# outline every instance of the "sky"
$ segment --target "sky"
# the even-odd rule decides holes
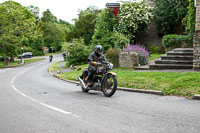
[[[81,9],[83,10],[90,6],[95,6],[99,8],[100,9],[105,8],[106,3],[115,3],[119,1],[120,0],[12,0],[19,3],[23,6],[27,6],[32,5],[40,8],[40,14],[41,16],[42,12],[47,10],[48,8],[53,14],[53,15],[57,17],[58,19],[62,19],[73,24],[72,19],[77,18],[78,10]],[[0,0],[0,4],[6,1],[8,0]],[[129,1],[131,0],[126,0]]]

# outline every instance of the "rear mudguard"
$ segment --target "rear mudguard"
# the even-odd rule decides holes
[[[101,88],[102,90],[104,79],[105,81],[108,75],[116,76],[117,74],[113,72],[109,72],[105,75],[104,75],[101,81]]]

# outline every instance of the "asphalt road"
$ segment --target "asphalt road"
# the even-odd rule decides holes
[[[110,98],[104,97],[103,93],[92,91],[88,93],[83,93],[80,87],[70,83],[68,83],[53,77],[47,72],[47,69],[50,64],[47,59],[36,63],[29,64],[15,68],[0,69],[0,133],[95,133],[173,133],[200,133],[200,101],[194,100],[189,100],[182,97],[165,96],[161,96],[129,92],[117,91],[113,97]],[[60,60],[63,60],[61,56],[55,56],[53,62]]]

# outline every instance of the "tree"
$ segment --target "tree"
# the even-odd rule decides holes
[[[117,29],[118,32],[125,35],[126,36],[132,40],[135,36],[135,33],[146,28],[150,21],[150,20],[153,16],[152,11],[152,7],[147,6],[140,3],[132,2],[124,2],[121,6],[120,10],[120,14],[118,16],[119,22]]]
[[[153,0],[155,3],[155,16],[158,26],[159,32],[161,35],[172,34],[174,33],[173,28],[174,30],[174,27],[181,23],[181,22],[185,16],[187,12],[188,0]]]
[[[17,50],[23,41],[27,40],[29,36],[31,36],[33,33],[35,26],[35,19],[33,15],[27,8],[22,6],[18,3],[13,1],[7,1],[1,4],[0,5],[0,50],[0,54],[7,58],[5,58],[5,65],[8,65],[8,57],[12,57],[17,55]]]
[[[64,21],[66,20],[59,19],[59,24],[65,25],[65,26],[71,30],[72,30],[73,26],[71,23]]]
[[[39,8],[35,6],[31,5],[27,7],[32,14],[34,15],[36,22],[35,21],[36,25],[37,25],[40,19],[39,14]]]
[[[48,47],[50,50],[50,52],[54,52],[60,50],[62,46],[61,45],[60,43],[64,41],[65,41],[65,30],[67,29],[63,28],[63,24],[59,24],[59,23],[56,17],[51,13],[49,9],[47,9],[47,10],[43,12],[43,15],[41,19],[42,27],[41,26],[43,33],[44,41],[44,45]]]
[[[99,14],[100,10],[99,10],[95,7],[90,7],[85,10],[81,10],[79,11],[79,15],[78,19],[75,20],[75,24],[73,28],[71,33],[69,34],[72,34],[71,39],[74,38],[82,38],[84,39],[84,43],[87,45],[89,45],[91,43],[92,37],[94,33],[94,30],[96,22],[97,15]]]
[[[65,35],[64,30],[62,28],[60,24],[54,23],[46,23],[44,26],[43,36],[44,38],[45,45],[50,48],[52,47],[55,50],[53,51],[58,50],[60,49],[60,43],[64,41],[65,41],[65,37],[64,39]]]
[[[65,33],[65,37],[66,41],[70,41],[73,35],[72,34],[73,25],[72,24],[61,19],[59,19],[59,23],[63,29]]]
[[[95,26],[95,30],[94,34],[92,38],[92,47],[94,47],[96,45],[102,45],[104,49],[104,50],[108,50],[109,48],[113,47],[121,49],[126,45],[130,42],[129,41],[125,36],[114,31],[114,27],[116,27],[116,21],[114,16],[112,12],[110,12],[107,10],[102,10],[100,14],[98,16],[97,21]]]
[[[47,9],[47,10],[43,12],[43,15],[41,19],[44,23],[51,23],[58,22],[56,17],[51,13],[49,9]]]

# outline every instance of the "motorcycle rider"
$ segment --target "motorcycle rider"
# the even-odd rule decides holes
[[[97,69],[97,63],[102,63],[103,61],[107,61],[107,60],[103,54],[103,47],[100,45],[96,45],[94,49],[94,52],[90,53],[89,57],[88,58],[89,65],[88,70],[89,73],[88,74],[87,84],[88,86],[92,85],[92,79],[94,74],[96,73]],[[82,75],[81,77],[83,77]]]

